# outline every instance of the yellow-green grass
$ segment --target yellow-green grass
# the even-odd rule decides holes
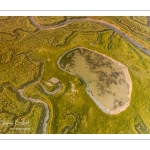
[[[42,133],[42,128],[43,130],[42,126],[44,115],[44,109],[43,105],[39,104],[34,104],[34,105],[28,114],[22,117],[20,117],[16,119],[13,127],[10,127],[9,131],[7,132],[10,134],[35,134],[39,133],[38,134]]]
[[[148,18],[145,16],[134,16],[130,18],[134,19],[133,20],[137,22],[142,24],[143,25],[148,25]]]
[[[9,17],[6,19],[0,19],[0,26],[1,24],[0,33],[0,42],[2,43],[6,42],[11,41],[14,43],[15,41],[15,43],[24,38],[28,35],[36,31],[37,29],[37,28],[33,26],[30,22],[28,17],[24,16],[25,17],[17,16],[19,17],[12,16],[14,17]]]
[[[13,56],[13,55],[10,51],[3,53],[1,56],[1,62],[0,69],[1,73],[0,80],[0,84],[7,82],[11,83],[15,88],[18,88],[29,82],[30,82],[36,79],[39,72],[39,63],[28,60],[24,54],[16,55],[18,56]]]
[[[88,16],[67,16],[67,19],[77,19],[82,18],[86,18]]]
[[[31,105],[29,101],[27,101],[20,97],[21,96],[10,87],[4,87],[2,92],[0,94],[0,101],[1,105],[0,108],[0,112],[7,112],[14,115],[15,116],[20,116],[26,114],[27,111],[28,113],[28,108],[30,108],[30,104]]]
[[[12,61],[4,66],[0,63],[0,67],[4,69],[8,74],[4,73],[0,68],[0,73],[3,75],[0,79],[0,83],[7,82],[11,82],[14,86],[18,87],[27,82],[31,79],[30,76],[34,79],[36,78],[39,70],[39,61],[43,60],[44,64],[44,68],[41,80],[42,83],[48,80],[52,77],[57,77],[63,86],[62,92],[50,96],[41,89],[39,85],[33,85],[25,89],[25,95],[43,100],[48,104],[50,111],[50,117],[47,128],[47,133],[61,133],[64,128],[68,126],[70,127],[65,133],[137,133],[135,125],[139,123],[143,126],[147,126],[149,130],[150,127],[149,119],[150,111],[149,107],[150,103],[149,98],[150,97],[149,86],[150,81],[149,77],[150,63],[149,57],[147,56],[138,49],[116,33],[112,37],[113,31],[111,30],[106,30],[107,28],[96,23],[78,21],[60,29],[50,30],[41,30],[23,37],[22,39],[13,41],[15,42],[6,41],[1,46],[1,52],[4,47],[10,48],[15,47],[17,53],[27,52],[31,50],[31,52],[26,54],[30,61],[23,57],[24,55],[14,57]],[[85,91],[85,85],[81,80],[59,69],[57,65],[57,61],[62,54],[67,51],[78,46],[82,46],[99,52],[107,55],[127,66],[132,80],[133,88],[131,97],[130,106],[124,111],[117,115],[107,115],[100,110]],[[30,120],[32,131],[23,133],[36,133],[41,132],[39,128],[40,116],[44,114],[44,110],[37,103],[26,116],[26,120]],[[128,28],[111,18],[104,17],[103,19],[120,27],[120,29],[126,32],[135,39],[135,34],[130,32]],[[137,31],[140,32],[142,26],[144,33],[148,35],[150,29],[135,22],[134,26],[138,26]],[[11,58],[13,53],[9,52],[2,58],[2,62],[7,63]],[[16,69],[16,74],[21,75],[16,77],[17,83],[12,77],[15,71],[14,67],[18,68],[18,72]],[[71,94],[71,83],[75,84],[76,92]],[[18,116],[22,111],[26,112],[28,108],[26,107],[23,109],[18,111]],[[26,62],[24,67],[17,65],[21,62],[19,61]],[[73,125],[77,114],[78,118],[74,128],[71,128]],[[133,21],[128,18],[129,22],[126,22],[131,26],[133,26]],[[7,107],[11,114],[14,113],[10,106]],[[18,131],[8,131],[4,131],[8,133],[18,133]],[[17,100],[13,99],[17,106],[20,104]],[[7,92],[8,97],[12,97],[11,92]],[[144,133],[149,133],[149,131],[141,130]],[[149,46],[150,46],[146,39],[144,42]],[[120,17],[119,19],[125,20],[125,17]],[[142,40],[141,35],[138,40]],[[23,67],[24,72],[20,71]],[[75,115],[66,115],[72,113]],[[20,105],[21,109],[24,106]],[[10,121],[13,120],[13,115]],[[5,102],[1,104],[4,106]],[[7,46],[9,42],[10,46]],[[25,118],[23,117],[19,119]],[[23,73],[30,73],[26,74]]]
[[[65,17],[61,16],[38,16],[34,17],[37,22],[41,25],[47,26],[52,25],[56,25],[60,23],[65,21],[67,19]]]
[[[145,48],[150,49],[149,43],[150,37],[150,29],[147,24],[147,27],[146,25],[142,25],[142,24],[131,19],[130,18],[129,16],[125,17],[116,16],[112,17],[114,16],[104,16],[106,17],[100,16],[102,17],[93,17],[91,18],[97,19],[101,19],[108,22],[109,23],[111,23],[119,27],[119,28],[130,36],[137,41],[143,45],[144,45]]]
[[[9,128],[14,126],[14,120],[15,118],[13,114],[4,112],[1,112],[0,115],[0,133],[3,134],[7,133],[9,129]]]

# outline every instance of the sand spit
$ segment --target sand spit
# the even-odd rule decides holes
[[[104,112],[108,114],[117,114],[121,112],[126,109],[129,105],[130,104],[130,100],[132,89],[132,83],[129,72],[128,73],[128,68],[124,65],[108,56],[107,56],[104,54],[99,53],[95,50],[88,49],[84,47],[78,47],[74,48],[66,52],[58,59],[57,64],[60,69],[69,73],[70,74],[75,75],[70,72],[60,67],[60,61],[63,56],[68,53],[74,50],[79,49],[84,49],[94,52],[92,53],[96,53],[104,57],[105,58],[107,58],[118,65],[122,67],[122,71],[123,71],[125,77],[124,77],[126,82],[128,86],[128,94],[127,96],[129,100],[123,104],[123,105],[116,108],[112,110],[112,109],[110,110],[103,105],[96,99],[92,93],[91,88],[90,90],[87,84],[88,83],[85,83],[85,81],[84,80],[85,85],[86,85],[85,88],[85,89],[87,93],[93,100],[100,109]]]

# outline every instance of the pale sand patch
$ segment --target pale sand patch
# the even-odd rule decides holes
[[[38,47],[38,51],[41,52],[46,52],[47,50],[48,49],[41,48],[39,49]]]
[[[71,92],[73,93],[78,91],[75,89],[75,84],[71,83]]]
[[[53,84],[49,82],[44,82],[47,84],[45,85],[51,86],[55,86]]]
[[[58,83],[60,81],[56,78],[52,77],[52,78],[48,80],[51,81],[53,83]]]

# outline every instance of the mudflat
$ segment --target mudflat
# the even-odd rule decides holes
[[[126,109],[130,102],[130,98],[132,89],[132,84],[129,73],[127,67],[119,62],[118,62],[107,56],[85,48],[83,47],[79,47],[65,53],[61,57],[58,62],[59,67],[63,70],[73,75],[77,76],[83,80],[86,86],[86,91],[100,109],[106,113],[111,114],[117,114],[122,111]]]

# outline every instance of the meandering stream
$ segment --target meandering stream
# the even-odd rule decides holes
[[[19,92],[20,96],[26,100],[28,100],[35,103],[40,103],[44,105],[46,112],[44,120],[43,125],[42,133],[44,134],[46,133],[47,123],[49,119],[50,115],[49,115],[50,113],[49,108],[46,102],[42,101],[43,100],[28,97],[24,95],[24,90],[28,87],[34,85],[32,84],[36,84],[39,83],[44,91],[46,93],[50,95],[52,95],[58,93],[60,90],[61,92],[62,86],[62,85],[60,82],[59,85],[58,89],[55,90],[51,92],[48,92],[45,88],[40,82],[40,79],[42,75],[43,71],[42,66],[43,68],[43,62],[41,62],[40,68],[41,66],[37,80],[32,82],[33,83],[30,83],[17,90]]]
[[[37,21],[36,22],[33,16],[31,17],[29,17],[29,18],[33,25],[40,29],[55,29],[67,26],[68,24],[79,21],[89,21],[98,23],[103,25],[111,29],[117,33],[121,36],[125,38],[128,41],[139,49],[143,52],[149,56],[150,56],[150,50],[149,50],[145,48],[139,43],[135,40],[127,35],[127,34],[122,31],[121,30],[120,28],[115,25],[114,25],[103,20],[98,20],[90,18],[86,18],[72,19],[68,19],[64,22],[57,25],[49,26],[44,26],[40,25]]]

